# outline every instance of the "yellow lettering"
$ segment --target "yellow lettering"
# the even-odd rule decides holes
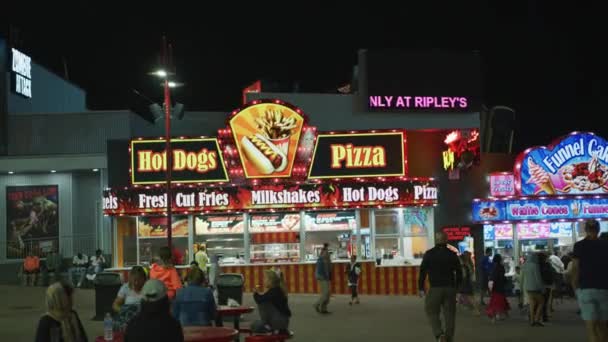
[[[198,154],[198,171],[200,172],[204,172],[208,170],[209,169],[208,162],[208,157],[207,152],[205,149]]]
[[[351,168],[353,165],[353,155],[352,144],[347,144],[346,147],[346,166],[347,168]]]
[[[443,164],[444,170],[453,169],[454,163],[454,153],[450,150],[446,150],[448,151],[443,151]]]
[[[346,157],[346,150],[343,145],[332,145],[330,146],[331,150],[332,161],[331,166],[333,168],[341,168],[341,163]]]
[[[186,165],[186,158],[185,151],[183,150],[174,150],[173,153],[173,169],[179,171],[181,171],[185,169]]]
[[[209,168],[213,170],[215,170],[217,166],[217,156],[216,152],[210,152],[208,156],[209,162]]]
[[[374,147],[372,152],[373,156],[372,165],[375,167],[385,167],[386,165],[386,156],[384,148],[379,146],[375,146],[377,147]]]
[[[138,166],[137,170],[140,172],[146,172],[151,171],[151,151],[139,151],[138,154]]]

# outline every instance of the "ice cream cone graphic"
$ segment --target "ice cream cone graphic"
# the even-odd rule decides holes
[[[575,201],[571,203],[571,209],[574,216],[578,216],[580,212],[580,203],[577,201]]]
[[[543,168],[534,162],[532,158],[528,158],[527,163],[530,177],[527,183],[533,183],[537,185],[545,194],[552,195],[556,194],[556,191],[549,175]]]
[[[541,184],[540,186],[541,190],[550,195],[556,194],[556,191],[553,184],[550,179],[548,181]]]

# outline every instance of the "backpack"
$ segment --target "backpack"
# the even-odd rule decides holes
[[[540,265],[540,269],[541,279],[542,279],[544,284],[547,285],[553,284],[554,280],[553,270],[552,266],[548,263],[544,263]]]

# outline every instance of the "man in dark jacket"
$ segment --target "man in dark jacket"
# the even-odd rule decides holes
[[[167,291],[164,283],[156,279],[149,279],[144,285],[141,291],[143,298],[140,313],[130,321],[126,330],[124,341],[129,342],[135,341],[160,342],[171,341],[180,342],[184,341],[182,328],[179,322],[171,316],[169,300],[167,296]]]
[[[331,292],[330,294],[331,282],[331,264],[329,252],[327,244],[325,244],[319,256],[316,264],[315,275],[317,281],[318,281],[320,292],[320,297],[314,305],[315,310],[320,313],[324,314],[328,314],[330,312],[327,309],[330,300]]]
[[[447,248],[447,237],[445,233],[441,232],[435,234],[436,246],[425,253],[420,269],[419,284],[420,296],[426,295],[425,302],[425,310],[431,325],[433,333],[437,340],[443,342],[449,342],[453,341],[455,329],[456,299],[457,290],[462,280],[462,274],[459,260],[457,254]],[[425,292],[425,282],[428,274],[430,286],[428,292]],[[442,328],[442,324],[440,316],[442,310],[445,320],[445,329]]]

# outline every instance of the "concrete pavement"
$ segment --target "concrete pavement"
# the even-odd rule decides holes
[[[422,300],[415,297],[375,296],[362,296],[360,305],[349,306],[347,296],[333,296],[329,309],[334,313],[322,317],[314,311],[312,305],[316,297],[309,295],[290,295],[290,303],[294,315],[290,326],[296,335],[292,341],[302,342],[405,341],[422,342],[433,341],[423,310]],[[515,309],[508,320],[493,325],[486,317],[476,317],[465,309],[458,312],[456,341],[469,342],[485,341],[508,342],[523,342],[527,341],[542,342],[585,342],[583,323],[576,314],[575,302],[566,300],[563,304],[557,305],[551,324],[543,328],[533,328],[528,326],[525,318]],[[0,341],[33,341],[38,319],[45,312],[44,303],[44,288],[34,287],[0,286]],[[102,322],[89,320],[94,316],[94,290],[77,290],[75,296],[76,309],[80,316],[91,341],[94,337],[102,334]],[[252,304],[251,295],[245,294],[246,304]],[[246,316],[249,321],[257,317],[255,313]]]

